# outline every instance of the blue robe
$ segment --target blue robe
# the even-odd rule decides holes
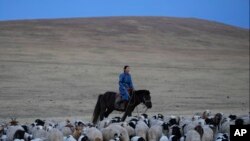
[[[120,73],[119,80],[119,88],[120,94],[123,100],[129,100],[129,94],[128,89],[134,89],[131,76],[129,73],[125,73],[125,72],[121,74]]]

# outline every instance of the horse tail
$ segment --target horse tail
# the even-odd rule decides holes
[[[100,114],[101,108],[101,99],[103,95],[101,93],[98,97],[98,99],[94,110],[92,120],[93,124],[97,124],[96,123]]]

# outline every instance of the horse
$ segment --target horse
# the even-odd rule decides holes
[[[115,110],[117,111],[121,111],[121,110],[116,108],[115,105],[116,97],[117,93],[115,92],[108,91],[103,94],[100,94],[98,97],[97,104],[96,102],[95,108],[93,114],[92,120],[93,124],[96,124],[98,119],[103,120],[103,119],[108,117],[110,113]],[[152,108],[151,97],[150,95],[150,91],[146,90],[136,90],[131,94],[129,102],[127,106],[123,112],[124,112],[123,116],[121,120],[124,121],[128,115],[131,115],[136,106],[137,106],[142,103],[148,108]]]

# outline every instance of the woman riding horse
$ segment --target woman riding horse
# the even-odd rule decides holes
[[[129,72],[130,72],[130,67],[126,65],[125,67],[124,65],[123,74],[122,72],[119,76],[119,91],[121,96],[121,100],[118,102],[119,108],[123,102],[124,103],[125,103],[123,108],[125,109],[126,108],[131,94],[134,90],[134,88],[131,76]]]
[[[96,105],[94,109],[92,120],[93,124],[96,124],[99,118],[101,119],[99,120],[103,120],[103,119],[108,117],[110,113],[114,110],[118,110],[115,106],[116,92],[109,91],[102,94],[101,93],[98,97]],[[152,106],[151,100],[150,91],[146,90],[135,90],[131,96],[130,101],[122,117],[122,121],[124,121],[128,115],[131,115],[135,108],[137,106],[142,103],[148,108],[151,108]]]
[[[132,82],[131,75],[129,74],[130,68],[129,66],[124,66],[124,71],[119,77],[119,89],[121,97],[121,101],[119,102],[120,104],[124,102],[125,102],[124,106],[122,111],[124,111],[124,115],[122,117],[122,121],[124,121],[128,115],[131,115],[135,108],[137,106],[142,103],[148,108],[151,108],[152,106],[151,100],[150,91],[146,90],[138,90],[134,91],[133,83]],[[116,92],[109,91],[102,94],[101,93],[98,97],[96,105],[93,114],[92,121],[95,125],[97,123],[98,119],[102,120],[107,117],[108,117],[110,113],[114,110],[121,111],[121,109],[116,107]]]

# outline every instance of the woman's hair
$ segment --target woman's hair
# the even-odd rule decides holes
[[[130,67],[127,65],[124,66],[124,70],[125,72],[126,68]]]

